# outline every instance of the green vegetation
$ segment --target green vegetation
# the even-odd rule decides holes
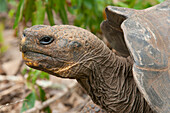
[[[159,3],[164,1],[162,0],[149,0],[151,1],[145,0],[118,0],[118,2],[114,3],[113,0],[20,0],[19,3],[16,13],[16,16],[14,24],[14,28],[16,28],[17,27],[19,22],[23,21],[25,24],[29,21],[31,21],[33,26],[34,25],[39,24],[44,24],[45,14],[47,14],[50,25],[55,25],[55,21],[54,15],[59,15],[61,19],[63,24],[69,24],[68,19],[68,13],[70,13],[75,16],[74,25],[85,28],[88,28],[90,31],[95,33],[100,31],[100,24],[104,18],[104,10],[107,5],[114,5],[122,7],[132,8],[139,9],[143,9]]]
[[[49,74],[48,74],[44,72],[40,72],[42,71],[32,69],[28,70],[29,69],[24,69],[22,73],[23,75],[27,74],[28,75],[26,79],[26,82],[27,86],[31,91],[31,93],[30,93],[26,96],[21,109],[21,113],[33,107],[34,107],[36,99],[37,100],[38,100],[42,102],[46,100],[46,94],[42,87],[40,86],[36,83],[37,79],[44,79],[49,80]],[[47,113],[48,113],[52,112],[50,111],[50,107],[45,107],[43,111]]]
[[[68,6],[69,13],[70,12],[74,15],[76,15],[75,22],[74,20],[74,25],[85,28],[89,28],[91,31],[95,33],[100,31],[100,24],[104,19],[104,11],[106,6],[109,5],[113,5],[112,0],[71,0],[71,4],[72,5]]]
[[[16,16],[14,24],[14,28],[16,28],[17,27],[19,22],[23,21],[24,23],[28,23],[26,22],[31,21],[32,23],[32,25],[41,24],[45,23],[44,22],[45,17],[45,13],[47,13],[48,18],[50,25],[54,25],[55,24],[54,19],[54,14],[59,14],[63,24],[68,24],[68,20],[66,10],[66,5],[67,5],[65,0],[20,0],[16,13]],[[54,12],[56,13],[53,13]]]
[[[152,6],[160,3],[164,1],[165,0],[121,0],[118,2],[114,4],[121,7],[123,7],[137,9],[144,9]]]
[[[0,21],[0,57],[2,57],[3,53],[7,50],[7,46],[5,45],[4,44],[3,33],[2,32],[4,28],[4,26]]]
[[[0,0],[0,12],[6,12],[7,10],[7,5],[6,0]]]

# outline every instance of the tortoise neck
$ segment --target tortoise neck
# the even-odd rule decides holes
[[[132,62],[128,59],[121,57],[116,56],[116,55],[106,48],[102,53],[102,58],[101,55],[96,56],[93,60],[89,62],[92,65],[88,66],[84,66],[89,68],[87,69],[83,68],[89,71],[83,71],[85,72],[83,78],[79,77],[77,80],[82,86],[90,96],[93,101],[94,102],[108,112],[123,112],[128,111],[126,112],[131,112],[135,110],[138,112],[137,110],[146,109],[150,110],[150,107],[146,107],[147,104],[143,98],[138,90],[133,78],[132,71]],[[134,104],[138,104],[138,105],[142,104],[143,105],[140,109],[140,107],[133,109]]]

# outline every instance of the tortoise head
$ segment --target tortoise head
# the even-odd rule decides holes
[[[80,70],[80,64],[84,63],[90,55],[93,52],[90,52],[97,44],[95,40],[98,40],[94,35],[84,29],[73,26],[63,25],[50,26],[44,25],[37,25],[30,28],[28,28],[23,31],[23,35],[21,39],[20,47],[20,51],[22,52],[25,63],[30,67],[47,72],[54,75],[61,77],[74,78],[82,74],[77,70]],[[88,38],[90,37],[95,37],[93,38]]]

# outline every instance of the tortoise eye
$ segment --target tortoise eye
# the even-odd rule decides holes
[[[47,45],[53,42],[54,39],[53,38],[49,36],[46,36],[44,37],[39,40],[40,44],[45,45]]]

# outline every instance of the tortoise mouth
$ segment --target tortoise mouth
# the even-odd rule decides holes
[[[48,63],[48,62],[52,62],[52,60],[51,56],[50,56],[36,52],[32,51],[25,51],[27,52],[22,52],[22,56],[25,63],[27,65],[30,67],[38,69],[46,69],[44,70],[52,68],[52,66],[50,65],[53,65]]]
[[[32,68],[40,70],[56,76],[64,78],[68,78],[70,76],[66,74],[69,70],[72,65],[66,66],[65,68],[64,63],[65,62],[62,62],[56,59],[51,57],[52,56],[42,54],[37,52],[29,51],[25,51],[27,52],[22,52],[22,56],[24,61],[26,65]]]
[[[26,51],[21,53],[24,55],[23,58],[29,56],[27,57],[32,56],[33,59],[33,56],[37,56],[41,57],[39,56],[46,57],[52,57],[50,56],[39,52],[31,51]],[[26,58],[26,60],[27,60],[27,59]]]
[[[36,66],[37,68],[38,64],[36,61],[34,61],[27,57],[28,56],[24,54],[26,54],[26,52],[23,53],[22,51],[22,57],[26,65],[27,65],[31,67],[32,66]]]

